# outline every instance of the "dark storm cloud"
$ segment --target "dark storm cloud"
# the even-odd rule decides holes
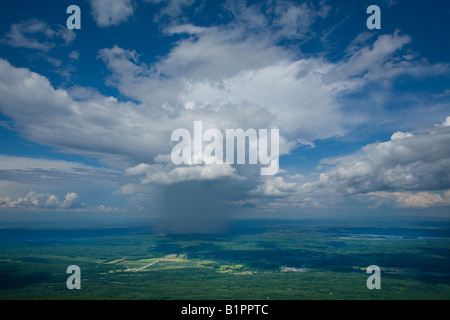
[[[233,194],[233,187],[231,183],[225,179],[217,180],[200,181],[198,180],[181,182],[162,187],[162,216],[157,226],[157,231],[164,233],[215,233],[222,232],[227,229],[229,220],[236,215],[225,205],[225,201]]]

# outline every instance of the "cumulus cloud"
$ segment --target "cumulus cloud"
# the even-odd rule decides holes
[[[105,159],[113,166],[113,162],[133,159],[147,161],[163,151],[167,151],[167,142],[170,137],[170,128],[164,128],[163,121],[144,116],[138,112],[138,107],[131,102],[121,103],[114,98],[98,95],[88,91],[84,92],[85,96],[80,100],[77,95],[74,99],[67,90],[53,88],[47,78],[25,69],[15,68],[5,61],[0,59],[0,83],[5,84],[0,90],[3,99],[0,107],[2,112],[15,120],[18,125],[22,127],[21,132],[27,139],[63,149],[67,152],[74,152],[88,156],[101,158],[106,155]],[[153,123],[154,127],[148,124]]]
[[[297,184],[294,182],[287,182],[281,177],[272,177],[274,178],[269,178],[261,185],[257,186],[256,190],[249,192],[252,194],[267,197],[274,197],[285,196],[291,194],[297,190]]]
[[[389,59],[393,54],[411,41],[411,37],[407,35],[400,35],[398,31],[392,35],[381,35],[371,46],[356,47],[357,49],[353,51],[349,59],[337,67],[336,73],[332,73],[336,77],[349,77],[360,76],[362,75],[367,78],[380,78],[381,76],[385,77],[397,73],[406,72],[405,68],[408,68],[412,63],[406,60]]]
[[[222,165],[204,165],[182,166],[178,167],[168,164],[152,164],[152,165],[141,163],[139,165],[125,169],[125,174],[131,176],[140,176],[140,183],[145,184],[152,183],[166,185],[192,180],[211,180],[220,179],[228,177],[232,178],[236,178],[235,169],[229,165],[224,164]]]
[[[305,2],[300,4],[288,1],[276,1],[273,10],[275,17],[272,25],[278,29],[276,35],[277,37],[284,38],[303,38],[313,31],[310,28],[317,19],[326,17],[329,13],[331,7],[327,5],[323,5],[318,8],[314,8],[312,3]]]
[[[397,53],[410,42],[410,36],[398,34],[379,36],[373,45],[366,44],[353,48],[349,56],[334,64],[320,57],[295,57],[290,50],[278,45],[271,33],[262,35],[244,32],[248,22],[234,21],[229,24],[209,27],[197,27],[192,24],[171,25],[168,29],[171,33],[186,32],[192,36],[181,39],[166,56],[150,66],[139,62],[140,55],[135,51],[116,47],[100,50],[99,57],[105,62],[112,74],[108,80],[125,95],[152,107],[151,111],[155,116],[168,115],[168,125],[182,122],[177,120],[186,119],[184,126],[197,117],[210,121],[214,125],[222,129],[233,123],[243,127],[283,127],[281,134],[287,150],[299,145],[298,138],[310,141],[345,135],[355,124],[367,120],[355,113],[344,112],[343,97],[362,88],[371,81],[389,78],[402,74],[419,73],[424,70],[418,63],[404,58]],[[449,66],[442,66],[441,70],[447,70]]]
[[[14,201],[9,197],[0,196],[0,207],[26,209],[24,208],[33,209],[80,209],[85,205],[78,202],[78,194],[72,192],[67,193],[63,202],[60,202],[57,197],[53,194],[48,194],[36,193],[35,191],[31,191],[23,197],[21,197]]]
[[[189,34],[191,35],[200,34],[209,30],[209,28],[196,26],[192,24],[183,24],[179,25],[175,25],[167,27],[165,31],[165,32],[170,35],[179,34]]]
[[[64,200],[61,205],[61,207],[66,208],[74,208],[79,206],[78,197],[78,196],[76,193],[72,192],[68,193],[67,193]]]
[[[389,141],[370,144],[363,147],[361,151],[351,155],[323,160],[322,164],[325,169],[316,181],[304,183],[301,187],[302,192],[340,194],[361,194],[368,193],[375,196],[377,191],[399,191],[444,190],[450,187],[450,127],[438,126],[427,132],[410,133],[400,132],[394,133]],[[406,199],[412,199],[412,203],[417,199],[425,199],[425,194],[414,195],[406,194]],[[380,193],[384,197],[386,193]],[[432,201],[440,199],[436,197]]]
[[[63,26],[57,25],[53,28],[43,21],[35,19],[31,19],[23,22],[13,24],[8,32],[2,42],[14,47],[18,47],[34,49],[45,51],[49,51],[53,47],[58,44],[63,45],[67,45],[75,39],[76,35],[74,31],[70,30]]]
[[[115,47],[101,51],[100,56],[113,73],[113,80],[122,93],[147,105],[155,106],[148,111],[159,117],[170,116],[166,121],[166,127],[174,128],[192,126],[193,120],[200,119],[219,129],[232,128],[260,128],[283,127],[281,141],[282,149],[288,150],[296,145],[298,136],[311,140],[345,134],[345,127],[353,121],[350,117],[345,117],[340,110],[341,104],[336,101],[337,93],[342,90],[348,90],[350,83],[323,83],[319,78],[331,68],[323,60],[313,58],[296,61],[288,61],[288,53],[274,47],[267,48],[258,41],[222,43],[220,34],[214,33],[196,41],[184,40],[164,59],[152,69],[137,63],[137,53]],[[283,56],[287,57],[283,62],[276,61]],[[255,46],[260,48],[255,56]]]
[[[278,0],[274,1],[257,2],[253,4],[249,4],[243,1],[227,1],[225,6],[231,16],[232,15],[241,28],[245,28],[247,32],[258,33],[265,32],[267,35],[275,40],[285,39],[302,39],[315,33],[310,29],[318,19],[326,17],[332,7],[322,4],[316,5],[311,2],[298,3],[293,1]]]
[[[43,209],[59,210],[90,211],[113,212],[127,212],[127,209],[120,209],[114,206],[101,205],[95,206],[89,206],[81,202],[77,193],[71,192],[66,193],[63,201],[60,201],[56,195],[49,193],[38,193],[34,191],[29,191],[24,197],[20,197],[15,200],[8,196],[4,196],[0,195],[0,208],[15,209],[31,209],[35,210],[38,209],[45,210]],[[143,210],[142,206],[136,206],[137,210]]]
[[[59,190],[63,187],[68,189],[83,190],[88,195],[96,193],[95,197],[87,196],[84,200],[94,207],[107,198],[120,186],[122,175],[121,171],[69,161],[39,158],[6,156],[0,154],[0,195],[8,195],[0,198],[0,207],[5,208],[47,208],[92,210],[91,206],[82,204],[79,199],[78,194],[74,192],[68,192],[64,197],[56,196],[54,192]],[[34,190],[33,193],[29,194],[29,190]],[[24,198],[23,194],[28,194]]]
[[[442,124],[442,126],[446,127],[450,127],[450,116],[448,116]]]
[[[100,205],[96,207],[97,212],[98,211],[107,212],[123,212],[127,210],[123,209],[122,210],[116,207],[101,205]]]
[[[3,207],[8,206],[11,202],[11,198],[9,197],[4,196],[0,196],[0,206]]]
[[[286,176],[262,180],[252,167],[240,168],[236,166],[175,166],[160,160],[172,150],[171,133],[176,128],[192,129],[194,120],[203,120],[204,129],[245,129],[280,128],[280,155],[288,154],[301,145],[315,146],[315,141],[347,135],[355,125],[369,119],[362,105],[354,112],[352,106],[344,103],[347,95],[363,90],[366,85],[401,75],[441,74],[448,71],[448,65],[430,65],[404,54],[412,38],[399,32],[375,36],[361,35],[348,46],[345,57],[334,61],[327,60],[322,54],[308,56],[279,43],[285,39],[303,40],[311,35],[314,23],[330,14],[330,7],[284,1],[267,2],[263,5],[250,5],[237,1],[228,1],[224,7],[230,18],[211,26],[199,26],[186,19],[174,19],[195,2],[188,0],[151,0],[160,6],[159,17],[169,17],[170,23],[163,26],[165,34],[177,39],[167,54],[151,62],[140,52],[115,45],[98,51],[98,59],[103,62],[110,73],[106,78],[106,84],[117,88],[125,102],[109,97],[89,88],[55,88],[46,77],[27,69],[15,67],[0,58],[0,111],[14,120],[15,126],[25,139],[53,147],[65,152],[91,157],[124,173],[121,190],[129,195],[146,185],[160,185],[169,190],[171,185],[185,185],[177,190],[180,194],[200,182],[239,180],[245,196],[299,198],[315,203],[314,196],[320,194],[362,194],[381,191],[425,190],[449,188],[449,158],[448,119],[428,133],[396,132],[389,141],[367,145],[359,153],[322,161],[324,169],[317,181],[305,182]],[[134,2],[130,0],[114,1],[91,0],[92,13],[99,27],[117,25],[128,20],[134,13]],[[46,34],[48,26],[35,22],[12,28],[7,41],[45,51],[52,47],[50,43],[34,40],[32,36]],[[69,207],[77,201],[72,194],[61,203]],[[52,38],[70,42],[70,36],[55,33]],[[77,173],[84,172],[89,168],[67,169]],[[76,60],[80,54],[73,50],[69,57]],[[23,166],[15,172],[31,171]],[[49,203],[56,203],[54,197]]]
[[[70,58],[76,60],[78,60],[80,56],[80,55],[79,51],[75,50],[73,50],[69,55]]]
[[[99,27],[116,26],[123,22],[127,21],[134,13],[134,5],[132,0],[90,0],[91,8],[91,12],[96,22]]]
[[[371,192],[366,195],[370,198],[378,202],[378,204],[390,204],[394,203],[395,206],[402,208],[426,208],[435,206],[446,205],[450,205],[450,190],[446,190],[443,195],[437,193],[429,192],[421,192],[413,193],[408,191],[406,192],[389,192],[383,191]]]
[[[269,36],[257,34],[242,35],[242,28],[246,28],[245,22],[238,20],[225,25],[205,27],[195,36],[180,39],[168,54],[151,65],[140,62],[141,55],[133,50],[126,50],[116,46],[99,50],[99,57],[112,73],[107,82],[117,87],[122,94],[139,102],[119,102],[115,97],[106,97],[99,94],[85,95],[81,101],[70,90],[55,89],[46,78],[28,70],[15,68],[5,61],[0,59],[2,103],[0,107],[2,112],[15,120],[22,133],[28,139],[106,161],[110,165],[121,167],[130,160],[135,165],[148,162],[159,154],[168,154],[172,146],[168,138],[175,128],[190,128],[195,120],[202,119],[206,126],[223,130],[227,128],[280,128],[280,154],[288,153],[304,141],[311,141],[345,135],[360,118],[344,111],[341,97],[361,87],[365,80],[354,79],[355,73],[375,67],[385,60],[389,61],[393,53],[407,43],[407,37],[396,34],[380,36],[371,49],[359,48],[344,63],[347,69],[341,72],[339,77],[333,76],[343,63],[332,63],[320,57],[295,57],[290,50],[279,45]],[[373,67],[359,63],[364,56],[376,56],[371,61],[376,61]]]

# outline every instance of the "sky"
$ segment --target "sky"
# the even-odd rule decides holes
[[[288,219],[311,217],[368,216],[396,217],[400,216],[449,217],[450,210],[450,9],[448,1],[358,0],[331,0],[309,1],[268,0],[249,1],[237,0],[113,0],[29,1],[19,0],[0,2],[0,223],[27,223],[41,225],[62,222],[69,224],[97,221],[104,223],[157,220],[160,230],[178,232],[217,232],[233,219],[259,218]],[[260,175],[260,164],[173,164],[170,153],[177,143],[171,139],[172,132],[180,127],[194,133],[194,121],[202,121],[203,130],[254,129],[279,129],[279,172],[274,175]],[[380,7],[380,29],[368,29],[366,22],[371,15],[365,11],[371,4]],[[80,29],[69,29],[66,22],[73,12],[66,12],[70,4],[80,7]]]

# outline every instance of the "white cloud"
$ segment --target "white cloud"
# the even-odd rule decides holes
[[[373,119],[373,111],[368,106],[347,104],[346,95],[354,93],[365,94],[367,84],[373,85],[400,75],[415,75],[443,74],[450,69],[446,64],[431,65],[406,49],[413,39],[399,32],[391,34],[361,33],[347,48],[345,58],[329,61],[324,52],[314,55],[304,55],[300,45],[315,35],[314,24],[330,15],[330,8],[322,2],[316,6],[312,2],[272,1],[250,5],[241,1],[227,1],[224,6],[226,18],[211,26],[197,25],[190,20],[184,13],[204,14],[204,3],[193,8],[194,0],[149,0],[163,33],[169,40],[176,39],[167,54],[154,61],[144,53],[115,46],[99,50],[98,56],[111,73],[106,79],[106,84],[117,88],[121,99],[130,98],[134,102],[122,102],[114,97],[105,96],[94,89],[81,87],[55,88],[45,76],[14,66],[0,58],[0,111],[14,120],[14,126],[25,139],[56,148],[60,151],[94,158],[118,170],[108,170],[66,161],[0,156],[1,189],[0,206],[72,209],[81,208],[77,193],[68,192],[60,202],[51,188],[67,182],[81,181],[88,189],[93,181],[104,179],[117,195],[146,196],[158,188],[170,190],[170,185],[190,181],[183,187],[195,186],[198,181],[226,181],[229,185],[221,190],[239,206],[251,205],[268,211],[313,208],[321,205],[326,197],[357,194],[392,203],[400,207],[426,207],[446,203],[446,197],[433,191],[450,187],[449,117],[432,132],[395,132],[389,141],[367,145],[360,152],[322,161],[324,169],[316,180],[307,182],[309,177],[293,176],[281,169],[278,177],[261,178],[253,166],[175,166],[170,163],[171,133],[176,128],[192,129],[194,120],[203,120],[204,130],[208,128],[280,128],[280,153],[284,156],[300,145],[319,146],[318,140],[347,135],[355,124],[370,123]],[[57,45],[67,45],[75,39],[75,33],[59,26],[50,26],[40,20],[31,20],[12,25],[2,42],[13,46],[41,50],[40,57]],[[92,15],[99,27],[119,25],[133,18],[136,0],[91,0]],[[101,199],[92,208],[99,211],[116,212],[120,210]],[[80,51],[70,49],[69,59],[79,60]],[[24,184],[7,193],[11,180]],[[62,66],[62,60],[46,58],[54,66]],[[48,183],[40,189],[39,183]],[[30,190],[38,191],[25,195]],[[371,98],[365,100],[369,106]]]
[[[279,38],[304,38],[307,34],[313,32],[309,29],[318,18],[323,18],[327,16],[331,6],[323,5],[318,9],[313,8],[311,3],[306,2],[299,4],[288,1],[277,1],[274,9],[275,17],[272,25],[279,29],[276,34]]]
[[[23,206],[27,204],[31,205],[31,202],[26,200],[31,198],[30,196],[24,198],[22,194],[26,194],[31,190],[40,195],[43,200],[39,202],[39,207],[75,209],[80,208],[85,208],[78,200],[78,195],[73,192],[68,192],[60,202],[56,196],[54,191],[58,192],[63,188],[79,190],[83,190],[88,194],[97,194],[95,198],[87,197],[87,201],[96,204],[106,198],[113,192],[120,187],[122,172],[110,169],[92,166],[76,162],[57,160],[52,160],[39,158],[17,157],[0,155],[0,195],[6,195],[12,199],[16,199],[21,198],[25,200],[19,200],[13,203],[11,207]],[[0,206],[5,207],[10,206],[4,203]]]
[[[412,133],[396,132],[391,136],[391,141],[400,139],[412,137],[413,135]]]
[[[398,29],[392,34],[384,34],[379,36],[372,44],[368,44],[367,40],[371,38],[365,32],[361,34],[351,43],[347,49],[348,54],[346,58],[339,62],[329,76],[331,80],[346,78],[350,79],[359,77],[361,85],[371,81],[381,81],[386,82],[400,75],[408,75],[416,77],[421,77],[429,75],[442,75],[449,72],[449,65],[439,63],[432,65],[423,60],[419,61],[415,55],[411,53],[407,54],[404,49],[413,40],[409,35],[401,34]]]
[[[34,191],[30,191],[25,197],[21,197],[14,201],[9,197],[0,196],[0,207],[14,208],[25,209],[27,208],[32,209],[80,209],[85,205],[78,202],[78,196],[76,193],[72,192],[67,193],[63,202],[59,202],[58,198],[53,194],[47,194],[37,193]]]
[[[403,192],[403,190],[442,190],[450,188],[450,131],[448,127],[440,126],[428,132],[408,133],[398,132],[394,133],[389,141],[366,145],[359,152],[346,156],[323,160],[322,164],[327,168],[320,175],[318,180],[305,183],[300,187],[302,192],[312,194],[361,194],[382,191],[394,191]],[[414,202],[414,196],[406,197]],[[418,196],[422,199],[424,194]]]
[[[11,202],[11,198],[6,196],[0,196],[0,207],[9,206],[9,205]]]
[[[47,57],[47,61],[55,67],[59,68],[59,66],[60,68],[63,62],[59,59],[51,57]]]
[[[78,201],[78,196],[76,193],[72,192],[66,194],[65,199],[61,205],[61,207],[66,208],[74,208],[79,206],[80,205]]]
[[[103,205],[99,205],[96,209],[97,211],[108,212],[123,212],[127,210],[122,209],[122,210],[116,207],[107,206]]]
[[[439,193],[427,192],[421,192],[415,193],[409,192],[389,192],[383,191],[371,192],[366,195],[382,204],[386,203],[390,204],[394,203],[394,205],[403,208],[426,208],[435,206],[446,205],[450,205],[450,191],[447,190],[442,197]]]
[[[58,25],[52,28],[43,21],[35,19],[31,19],[23,22],[13,24],[8,32],[2,42],[14,47],[20,47],[48,51],[57,44],[66,45],[73,41],[75,39],[76,35],[74,31],[62,26]]]
[[[79,51],[75,50],[73,50],[69,55],[70,58],[76,60],[78,60],[80,55]]]
[[[184,33],[193,35],[198,34],[200,34],[208,31],[209,29],[210,28],[196,26],[192,24],[183,24],[181,25],[176,25],[170,26],[165,30],[167,34],[171,35],[176,34],[182,34]]]
[[[50,195],[47,199],[46,204],[45,202],[45,207],[54,208],[58,206],[58,198],[54,195]],[[63,206],[64,208],[64,204],[63,202]]]
[[[203,32],[195,37],[189,38],[179,42],[179,43],[157,66],[161,72],[177,79],[181,77],[187,79],[200,81],[206,79],[215,81],[227,77],[235,76],[240,73],[247,70],[255,70],[275,64],[280,61],[286,60],[290,58],[290,53],[280,47],[274,46],[270,40],[263,37],[246,36],[241,33],[246,31],[238,26],[234,29],[223,27],[211,27],[207,29],[203,28]]]
[[[99,27],[103,27],[117,25],[128,20],[130,16],[132,16],[134,12],[134,5],[132,0],[90,0],[92,12],[92,14],[96,22]]]
[[[169,164],[164,165],[162,164],[153,164],[151,165],[142,163],[136,166],[125,169],[125,174],[129,176],[140,176],[139,180],[141,184],[156,184],[167,185],[186,181],[197,180],[213,180],[225,178],[237,178],[235,169],[229,165],[224,164],[222,165],[197,165],[176,167],[176,166]],[[130,190],[131,186],[129,185],[122,190],[125,194]]]
[[[191,6],[195,3],[195,0],[144,0],[145,2],[149,2],[155,4],[161,5],[160,11],[154,16],[154,20],[157,21],[161,20],[163,18],[167,17],[171,19],[176,18],[182,14],[183,10]]]
[[[55,172],[56,171],[70,173],[80,173],[87,170],[93,169],[93,168],[84,164],[75,162],[71,162],[62,160],[52,160],[40,158],[34,158],[11,156],[0,155],[0,170],[14,170],[29,171],[38,170],[51,172],[51,171]]]
[[[3,113],[13,118],[23,129],[21,133],[28,139],[52,146],[62,148],[69,152],[75,152],[92,157],[102,158],[102,153],[112,166],[114,162],[132,159],[146,161],[165,151],[170,143],[170,128],[165,128],[162,119],[152,119],[150,115],[141,114],[138,107],[132,103],[119,103],[115,98],[102,96],[85,90],[83,100],[76,100],[70,96],[70,92],[63,89],[54,89],[50,84],[47,78],[25,69],[14,68],[8,62],[0,59],[0,90],[3,101],[0,107]]]
[[[16,68],[0,59],[0,91],[3,101],[0,107],[2,112],[15,120],[26,138],[71,152],[97,158],[111,166],[123,168],[125,163],[148,163],[158,155],[169,153],[171,149],[170,134],[176,128],[191,128],[194,120],[203,119],[204,128],[281,128],[280,146],[282,155],[302,143],[346,134],[353,123],[361,119],[351,117],[342,110],[340,97],[361,87],[365,80],[353,79],[354,74],[372,67],[357,62],[365,55],[373,56],[372,61],[379,65],[405,44],[407,39],[397,35],[380,37],[371,49],[359,49],[344,64],[354,66],[331,80],[331,75],[341,63],[333,63],[314,57],[293,59],[288,51],[258,37],[239,37],[237,29],[226,27],[211,27],[192,38],[180,40],[168,55],[150,67],[140,62],[139,52],[116,47],[101,50],[98,55],[112,72],[110,83],[116,85],[123,95],[139,100],[140,104],[118,102],[114,97],[106,97],[94,91],[81,89],[67,90],[53,88],[47,78],[25,69]],[[356,160],[340,166],[336,172],[323,173],[322,178],[345,184],[346,188],[340,189],[351,193],[374,189],[372,180],[363,177],[373,175],[377,168],[366,162]],[[155,172],[147,179],[161,183],[170,183],[189,179],[210,178],[214,175],[203,167],[180,168],[161,173]],[[396,181],[402,184],[409,182],[412,186],[418,179],[407,170],[399,173],[400,167],[394,167],[387,174],[384,182],[394,186]],[[234,174],[229,167],[219,166],[216,177]],[[397,145],[396,133],[390,143]],[[266,193],[276,192],[267,185]],[[344,181],[361,184],[351,186]],[[321,182],[311,185],[321,187]],[[375,148],[367,146],[367,152]],[[408,137],[397,141],[407,141]]]
[[[170,53],[151,66],[139,63],[139,53],[115,47],[101,50],[99,57],[104,61],[112,72],[112,82],[123,94],[153,107],[152,112],[156,115],[164,114],[178,120],[185,119],[184,127],[195,117],[205,119],[222,129],[229,123],[235,123],[242,127],[283,127],[281,134],[287,152],[302,140],[310,141],[345,135],[353,125],[367,120],[362,112],[344,113],[342,97],[363,88],[368,82],[401,74],[419,74],[427,69],[415,62],[396,55],[410,40],[409,36],[397,34],[380,36],[372,46],[358,44],[344,60],[333,63],[318,57],[307,57],[295,58],[289,50],[277,45],[270,33],[262,35],[244,32],[246,27],[242,21],[220,26],[206,27],[197,27],[191,24],[172,25],[166,29],[171,33],[184,31],[194,36],[180,40]],[[249,109],[254,116],[250,118],[244,108]],[[434,67],[427,66],[436,71]],[[442,70],[448,69],[447,65]],[[174,123],[180,122],[167,120]]]
[[[78,194],[74,192],[67,192],[63,201],[60,201],[56,195],[49,193],[38,193],[34,191],[29,191],[24,197],[20,197],[15,200],[8,196],[4,196],[0,195],[0,209],[25,209],[40,210],[83,211],[121,212],[129,211],[126,209],[120,209],[114,206],[100,205],[92,207],[80,202]],[[143,207],[136,206],[137,210],[141,211]]]
[[[446,127],[450,127],[450,116],[446,117],[446,118],[444,122],[443,122],[442,126]]]
[[[303,141],[342,135],[346,132],[345,127],[354,120],[340,112],[341,105],[336,100],[338,93],[351,87],[352,83],[323,83],[320,79],[331,67],[324,61],[314,58],[297,61],[288,61],[288,53],[274,47],[266,48],[260,43],[220,43],[220,35],[211,34],[202,40],[192,42],[189,40],[183,41],[164,59],[152,69],[136,64],[137,53],[116,48],[102,50],[100,55],[112,71],[118,88],[124,94],[140,101],[144,104],[153,106],[152,111],[156,116],[171,115],[171,119],[166,119],[171,128],[190,126],[195,119],[201,119],[220,129],[231,128],[260,128],[283,127],[281,144],[294,146],[299,136]],[[254,54],[255,47],[260,47],[258,54]],[[179,123],[177,127],[172,127],[171,123]],[[286,60],[278,61],[284,55]],[[159,77],[160,73],[167,77]]]
[[[299,3],[292,1],[279,0],[275,1],[256,2],[250,5],[243,1],[227,1],[225,6],[229,14],[233,16],[235,23],[244,28],[250,33],[264,33],[266,37],[272,38],[273,40],[288,39],[302,39],[313,34],[311,27],[319,18],[323,18],[327,16],[331,7],[322,3],[318,5],[308,2]]]
[[[251,195],[257,195],[266,197],[279,196],[285,196],[291,194],[296,191],[298,185],[294,182],[287,182],[281,177],[271,177],[266,180],[263,184],[258,186],[254,191],[250,192]]]
[[[201,28],[185,20],[173,22],[164,29],[169,34],[186,33],[173,46],[168,54],[150,65],[140,62],[145,58],[139,52],[114,46],[100,50],[98,56],[111,72],[106,84],[116,86],[122,95],[138,102],[119,102],[115,97],[107,97],[87,88],[58,89],[53,87],[47,78],[26,69],[15,68],[0,58],[0,110],[15,121],[21,133],[26,139],[59,148],[65,151],[96,158],[110,166],[124,170],[127,175],[122,186],[124,193],[132,193],[134,189],[133,178],[141,184],[150,183],[167,184],[190,180],[206,180],[240,176],[251,177],[248,188],[261,195],[285,196],[297,192],[294,182],[280,178],[264,181],[254,178],[252,169],[242,170],[223,165],[215,167],[198,166],[175,167],[156,161],[155,156],[171,153],[170,133],[177,128],[192,128],[193,120],[202,120],[205,128],[280,128],[281,154],[288,154],[294,147],[306,143],[314,147],[314,141],[347,134],[354,124],[366,119],[347,112],[342,97],[359,89],[371,81],[423,69],[421,64],[398,54],[411,41],[410,37],[398,33],[378,37],[372,45],[367,44],[368,39],[363,36],[352,44],[347,56],[340,61],[332,62],[320,56],[304,56],[279,45],[280,37],[293,37],[298,28],[309,27],[318,19],[328,14],[327,8],[315,9],[309,4],[301,5],[280,1],[272,9],[272,16],[267,17],[255,6],[237,8],[245,11],[245,15],[234,14],[235,20],[227,24]],[[361,154],[335,159],[334,167],[322,173],[319,180],[302,185],[302,190],[308,193],[323,189],[337,193],[355,193],[402,187],[416,188],[438,176],[439,169],[428,169],[429,177],[417,176],[416,172],[426,173],[419,160],[414,160],[415,151],[432,160],[431,152],[423,152],[416,145],[409,151],[406,142],[417,139],[431,139],[427,145],[441,146],[442,141],[447,142],[443,134],[427,137],[396,133],[389,142],[367,146]],[[128,19],[133,13],[133,3],[129,1],[92,1],[93,14],[99,26],[116,25]],[[179,10],[190,5],[191,1],[169,1],[160,4],[172,15],[181,14]],[[448,170],[444,158],[432,164]],[[259,32],[245,32],[258,26],[262,26]],[[399,158],[389,160],[396,152]],[[402,163],[401,156],[405,157],[406,164]],[[447,179],[442,177],[434,183]]]

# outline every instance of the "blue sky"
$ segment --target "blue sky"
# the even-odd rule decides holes
[[[0,214],[2,221],[28,220],[34,223],[76,219],[163,219],[165,227],[180,230],[191,224],[213,229],[229,218],[298,218],[328,215],[399,215],[448,216],[450,200],[450,5],[444,1],[340,1],[336,0],[304,1],[108,0],[46,1],[1,1],[0,9]],[[260,176],[252,165],[209,167],[205,165],[176,167],[170,162],[171,132],[177,128],[192,129],[194,120],[201,120],[205,127],[220,129],[278,128],[280,132],[280,172],[273,176]],[[81,8],[81,30],[68,30],[66,8],[73,3]],[[381,30],[368,30],[366,7],[377,4],[381,11]]]

